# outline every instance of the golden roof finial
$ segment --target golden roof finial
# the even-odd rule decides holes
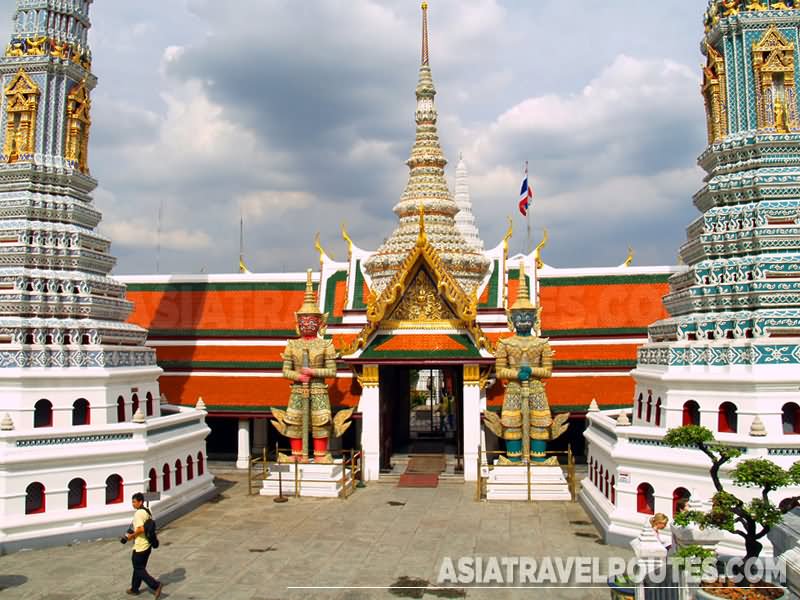
[[[530,299],[530,294],[526,276],[524,262],[521,261],[519,271],[519,285],[516,300],[510,310],[532,310],[535,308]]]
[[[342,237],[348,245],[348,255],[352,255],[353,242],[348,233],[346,229],[346,224],[342,221],[341,226]]]
[[[421,65],[429,65],[428,27],[427,12],[428,7],[428,3],[424,1],[421,6],[423,14],[422,19],[422,56]]]
[[[296,314],[299,315],[321,315],[322,313],[319,309],[313,288],[312,275],[312,269],[307,269],[307,279],[303,305],[301,307]]]
[[[315,236],[315,249],[319,252],[321,264],[325,256],[329,257],[332,260],[334,260],[332,256],[327,252],[324,249],[321,244],[320,232],[317,232]]]
[[[548,230],[545,228],[543,231],[543,238],[541,242],[537,245],[534,252],[534,256],[536,263],[536,268],[538,269],[543,268],[544,264],[541,258],[541,253],[544,248],[547,245],[549,238]]]
[[[425,219],[424,206],[421,202],[419,205],[419,231],[417,241],[417,246],[421,247],[427,245],[427,237],[425,229]]]
[[[625,267],[630,267],[632,264],[634,257],[634,250],[632,246],[628,246],[628,254],[624,264]]]

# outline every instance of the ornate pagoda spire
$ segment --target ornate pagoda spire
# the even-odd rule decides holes
[[[455,201],[459,211],[456,216],[456,224],[466,241],[477,250],[481,252],[484,250],[484,245],[478,230],[475,217],[472,211],[472,205],[470,195],[468,178],[469,178],[468,170],[462,155],[459,155],[459,161],[456,168]]]
[[[92,205],[91,193],[98,183],[90,176],[87,155],[90,127],[90,93],[96,84],[87,43],[91,0],[17,0],[12,37],[0,62],[0,104],[2,147],[0,151],[0,235],[6,241],[0,274],[0,367],[52,367],[55,374],[61,367],[155,366],[155,355],[144,345],[146,330],[125,322],[133,306],[125,299],[126,287],[108,276],[116,261],[110,254],[110,240],[95,231],[102,215]]]
[[[450,273],[467,293],[475,291],[489,269],[489,260],[478,250],[468,243],[456,225],[455,217],[459,210],[449,191],[444,173],[447,162],[440,146],[436,124],[438,116],[434,102],[436,93],[429,62],[427,3],[422,3],[422,55],[416,94],[416,136],[410,157],[406,162],[410,170],[409,179],[402,197],[393,210],[399,218],[400,224],[385,243],[365,262],[365,268],[372,281],[374,291],[380,293],[399,268],[409,251],[414,247],[419,229],[419,206],[424,209],[428,238]]]

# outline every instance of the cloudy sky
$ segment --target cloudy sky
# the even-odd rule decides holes
[[[357,246],[374,250],[396,225],[392,207],[401,195],[407,175],[406,161],[414,135],[414,90],[419,62],[420,10],[416,0],[140,0],[129,2],[102,0],[92,8],[94,69],[100,81],[94,96],[90,165],[100,184],[94,200],[105,216],[100,230],[112,238],[120,274],[156,272],[158,207],[163,206],[160,273],[235,272],[238,264],[239,214],[244,214],[246,261],[252,271],[293,271],[316,265],[313,236],[320,230],[323,244],[336,259],[347,254],[338,229],[343,220]],[[523,163],[527,158],[536,195],[532,221],[536,237],[547,226],[551,240],[543,258],[553,266],[602,266],[622,263],[629,243],[636,249],[636,264],[674,264],[688,224],[697,214],[690,201],[703,176],[694,161],[705,145],[704,112],[699,90],[703,1],[679,0],[664,2],[529,0],[430,0],[431,64],[438,93],[439,129],[451,176],[460,151],[469,165],[474,209],[483,239],[490,248],[502,238],[508,215],[515,215],[516,232],[511,251],[523,250],[525,222],[515,210]],[[10,28],[10,13],[0,26],[6,39]]]

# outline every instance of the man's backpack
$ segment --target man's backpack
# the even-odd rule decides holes
[[[145,538],[146,538],[152,548],[157,549],[160,545],[157,535],[157,526],[155,521],[152,517],[152,514],[149,509],[145,507],[144,510],[146,511],[150,518],[146,520],[143,526]]]

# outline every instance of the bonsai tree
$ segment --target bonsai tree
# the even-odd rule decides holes
[[[782,521],[783,515],[797,506],[800,497],[788,498],[777,505],[768,496],[775,490],[800,483],[800,461],[796,462],[787,470],[766,459],[748,459],[737,462],[730,474],[734,486],[761,489],[761,494],[746,503],[724,488],[720,479],[720,471],[723,465],[741,456],[741,450],[717,443],[709,429],[694,424],[669,430],[663,441],[669,446],[697,448],[711,459],[710,475],[716,491],[712,499],[711,511],[685,511],[674,516],[675,523],[683,527],[693,522],[702,528],[715,527],[741,536],[745,542],[746,559],[758,557],[763,547],[761,541],[771,529]]]

